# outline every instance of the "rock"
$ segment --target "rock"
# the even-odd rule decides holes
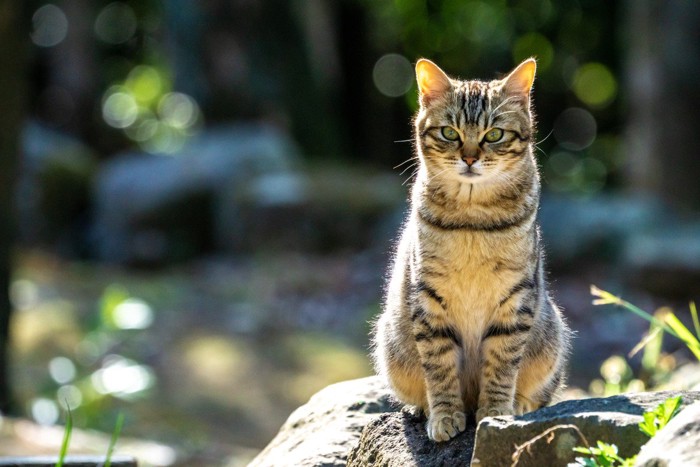
[[[388,467],[428,467],[469,465],[472,455],[476,427],[473,419],[469,422],[466,430],[447,442],[435,443],[427,437],[425,425],[426,421],[424,416],[417,416],[405,411],[384,414],[367,425],[362,432],[359,442],[349,453],[347,467],[363,467],[367,466]]]
[[[396,411],[398,407],[393,404],[389,392],[378,377],[368,377],[360,379],[334,384],[314,395],[307,404],[293,412],[272,441],[248,466],[253,467],[264,467],[345,466],[349,450],[356,444],[365,425],[381,413]]]
[[[16,457],[0,458],[0,467],[52,467],[57,465],[58,457],[54,456],[32,456],[28,457]],[[105,456],[78,456],[73,455],[64,457],[62,465],[66,467],[95,467],[104,465],[105,460]],[[137,467],[137,460],[129,456],[113,456],[110,460],[110,464],[114,467]]]
[[[634,465],[638,467],[680,467],[700,465],[700,403],[696,402],[684,409],[650,440],[643,446]]]
[[[669,211],[657,200],[636,196],[610,195],[600,195],[589,198],[575,198],[548,193],[543,196],[539,216],[544,242],[548,253],[549,263],[553,268],[567,268],[585,261],[615,258],[621,250],[628,238],[636,232],[646,231],[670,218]]]
[[[669,397],[682,394],[684,406],[700,400],[700,392],[692,391],[674,392],[673,391],[628,394],[609,397],[566,401],[519,417],[496,417],[484,419],[478,428],[472,465],[495,467],[511,465],[515,448],[531,440],[549,428],[559,425],[575,425],[592,446],[598,440],[617,445],[621,457],[629,457],[636,454],[648,438],[637,428],[644,412],[652,409]],[[574,428],[562,428],[553,431],[552,440],[542,439],[533,443],[520,457],[518,467],[561,466],[574,461],[577,454],[572,451],[572,447],[584,444]]]
[[[99,259],[113,262],[136,262],[157,263],[173,259],[168,255],[191,256],[215,242],[215,213],[227,209],[220,204],[225,202],[227,189],[244,182],[257,181],[263,188],[267,187],[266,196],[276,203],[297,196],[298,183],[292,183],[298,158],[296,146],[285,134],[271,127],[262,125],[236,125],[205,130],[182,148],[181,152],[170,156],[158,156],[142,153],[124,154],[102,165],[95,185],[95,222],[94,235]],[[274,191],[270,192],[271,179]],[[279,183],[281,177],[287,183]]]
[[[448,442],[436,443],[428,439],[425,429],[425,418],[392,403],[392,396],[379,377],[375,376],[331,385],[312,397],[310,401],[292,414],[273,441],[252,461],[251,467],[276,466],[423,467],[464,465],[492,467],[510,466],[516,448],[552,429],[552,435],[532,441],[529,449],[521,453],[517,467],[565,466],[579,455],[571,449],[584,443],[573,424],[592,446],[598,440],[617,445],[622,458],[635,455],[648,439],[638,428],[643,413],[654,408],[669,397],[681,394],[684,408],[700,400],[700,391],[668,391],[628,394],[609,397],[565,401],[522,416],[495,417],[484,419],[476,429],[473,417],[468,421],[466,430]],[[699,434],[697,408],[693,406],[695,424],[683,424]],[[682,428],[672,428],[675,437]]]
[[[86,254],[86,227],[89,215],[90,191],[97,165],[97,161],[93,150],[78,140],[68,135],[44,126],[31,120],[24,127],[21,138],[22,150],[22,159],[16,187],[15,201],[17,205],[18,221],[18,228],[21,239],[30,244],[50,245],[62,254],[77,256]]]
[[[631,282],[653,293],[685,299],[700,293],[700,241],[700,222],[677,222],[659,222],[655,229],[636,233],[630,237],[624,246],[622,258],[623,267],[629,272],[628,277]]]

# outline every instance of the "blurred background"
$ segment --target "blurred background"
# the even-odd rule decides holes
[[[632,358],[628,353],[649,329],[647,323],[625,310],[591,305],[590,284],[618,293],[650,313],[668,305],[692,329],[688,303],[700,295],[700,167],[696,126],[700,118],[700,3],[684,1],[525,0],[501,1],[427,0],[162,0],[87,1],[0,0],[0,410],[0,454],[55,453],[69,407],[76,427],[110,433],[120,412],[127,418],[121,436],[133,443],[144,465],[245,465],[273,436],[291,411],[328,383],[372,374],[367,356],[369,323],[379,310],[383,279],[411,181],[411,114],[417,109],[413,65],[420,56],[432,59],[453,77],[490,79],[504,75],[527,56],[538,59],[535,101],[539,132],[537,154],[545,186],[540,218],[547,248],[552,289],[576,333],[571,368],[572,398],[670,386],[693,387],[700,378],[693,356],[681,343],[654,333],[655,344]]]

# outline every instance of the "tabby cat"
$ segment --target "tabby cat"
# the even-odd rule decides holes
[[[412,188],[410,212],[402,231],[388,281],[383,311],[376,323],[373,340],[375,367],[386,377],[399,400],[421,409],[427,415],[427,435],[434,441],[446,441],[465,429],[466,413],[475,413],[477,422],[486,416],[526,413],[550,403],[563,384],[565,364],[569,346],[569,332],[559,310],[546,290],[542,245],[536,220],[540,191],[539,175],[533,152],[534,125],[530,97],[537,62],[528,58],[505,78],[488,82],[451,79],[433,62],[421,58],[416,65],[420,107],[414,121],[418,169]]]

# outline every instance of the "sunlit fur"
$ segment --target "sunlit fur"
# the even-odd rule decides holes
[[[528,63],[532,77],[525,76],[523,64],[506,78],[489,82],[448,80],[434,64],[438,86],[430,75],[421,86],[421,107],[414,120],[416,150],[420,163],[412,188],[410,212],[403,227],[388,280],[383,311],[376,323],[373,342],[375,366],[380,374],[385,376],[399,400],[422,409],[428,417],[426,428],[430,438],[437,441],[448,440],[466,427],[465,413],[475,413],[478,421],[487,415],[521,414],[550,403],[563,385],[569,332],[559,311],[546,290],[543,252],[536,219],[540,190],[539,176],[533,153],[534,124],[530,106],[530,86],[534,77],[534,62]],[[488,143],[482,139],[491,128],[502,128],[505,134],[500,142]],[[461,139],[450,142],[440,134],[445,125],[457,130]]]

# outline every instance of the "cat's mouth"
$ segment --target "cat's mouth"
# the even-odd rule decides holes
[[[471,167],[467,167],[460,172],[462,176],[464,176],[468,178],[475,178],[481,176],[482,174],[476,171]]]

